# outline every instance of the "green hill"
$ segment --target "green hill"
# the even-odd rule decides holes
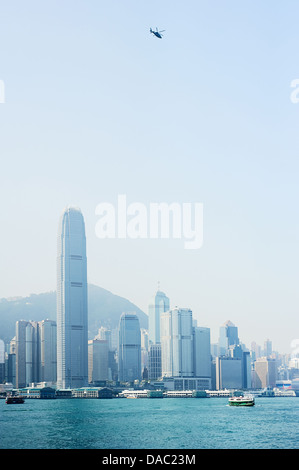
[[[32,294],[27,297],[20,297],[12,299],[0,299],[0,339],[9,342],[15,335],[15,325],[17,320],[38,321],[46,319],[56,320],[56,292],[46,292],[48,293]],[[128,300],[122,297],[113,294],[109,291],[97,286],[88,284],[88,319],[89,339],[93,338],[97,333],[100,326],[105,326],[111,328],[117,328],[120,316],[124,312],[135,312],[139,319],[141,328],[148,328],[148,318],[146,314],[134,304]]]

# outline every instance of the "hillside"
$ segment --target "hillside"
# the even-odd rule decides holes
[[[27,297],[22,297],[11,299],[0,299],[0,339],[9,342],[15,335],[15,323],[19,320],[25,320],[40,321],[46,319],[56,320],[56,292],[46,292],[48,293],[32,294]],[[148,316],[134,304],[122,297],[116,295],[100,287],[90,284],[88,285],[88,319],[89,339],[93,338],[97,333],[100,326],[106,326],[110,328],[114,328],[118,326],[119,319],[122,312],[135,312],[139,318],[141,328],[148,328]]]

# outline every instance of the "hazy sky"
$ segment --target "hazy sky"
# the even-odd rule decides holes
[[[86,224],[89,281],[130,300],[146,311],[149,300],[160,281],[161,289],[170,297],[171,306],[191,307],[200,326],[211,327],[212,341],[218,341],[219,327],[229,318],[239,329],[239,337],[248,347],[253,340],[261,344],[269,337],[279,352],[291,352],[291,341],[299,337],[299,252],[298,187],[299,165],[299,105],[291,101],[291,82],[299,77],[299,5],[297,1],[191,0],[106,0],[15,0],[0,3],[0,79],[5,83],[5,103],[0,104],[1,212],[0,251],[0,298],[56,290],[56,243],[58,220],[65,206],[75,205],[81,208]],[[128,202],[204,203],[204,243],[200,250],[184,250],[183,240],[100,240],[95,236],[96,207],[101,201],[116,204],[118,194],[126,194]],[[162,41],[150,34],[149,27],[166,30]]]

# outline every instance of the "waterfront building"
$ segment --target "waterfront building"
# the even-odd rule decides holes
[[[149,345],[148,334],[148,330],[141,328],[141,365],[142,375],[144,378],[144,374],[148,374],[148,361],[149,359],[148,355]]]
[[[229,347],[232,345],[236,345],[239,344],[238,332],[238,328],[229,320],[224,323],[224,325],[220,327],[219,343],[219,348],[218,355],[221,356],[227,355]]]
[[[160,335],[160,322],[161,314],[169,310],[170,308],[169,299],[166,294],[158,289],[155,295],[152,299],[150,303],[148,308],[149,324],[149,341],[153,344],[157,344],[161,342]]]
[[[69,388],[86,386],[88,379],[88,347],[87,324],[87,270],[85,224],[81,211],[76,208],[66,208],[60,219],[58,231],[57,256],[57,388]]]
[[[238,358],[226,356],[221,356],[216,358],[216,390],[227,389],[239,389],[243,388],[243,384],[242,377],[243,377],[242,370],[242,359]]]
[[[38,381],[43,382],[56,382],[57,378],[57,327],[56,322],[48,319],[38,322],[40,333],[39,332],[40,345],[39,347],[40,351],[40,371]]]
[[[8,353],[5,359],[5,379],[6,383],[12,383],[14,388],[16,387],[16,355],[17,354],[13,353],[14,354]]]
[[[234,358],[240,359],[241,360],[242,378],[242,388],[245,389],[251,388],[251,361],[250,352],[246,349],[244,345],[238,344],[234,344],[228,348],[228,356]]]
[[[194,375],[193,368],[194,367],[193,360],[194,354],[193,339],[192,310],[185,308],[177,308],[177,307],[161,314],[161,336],[162,358],[162,377],[191,377]]]
[[[15,383],[17,388],[25,387],[32,383],[43,382],[56,382],[56,321],[44,320],[39,322],[35,321],[27,321],[21,320],[16,322],[16,337],[15,348],[11,346],[11,350],[16,352],[9,355],[9,361],[10,369],[9,373],[11,382]]]
[[[117,381],[118,379],[118,367],[116,358],[117,354],[118,344],[118,328],[110,329],[106,327],[101,326],[98,331],[98,335],[93,339],[98,339],[108,341],[108,380]]]
[[[202,377],[163,377],[161,384],[165,390],[173,390],[177,391],[192,390],[190,391],[197,390],[195,391],[203,390],[207,390],[211,389],[211,378],[207,377],[206,378]]]
[[[95,383],[101,381],[105,381],[109,380],[109,369],[108,365],[109,355],[109,344],[108,340],[98,339],[88,340],[88,377],[89,383]]]
[[[0,341],[0,384],[2,384],[5,380],[5,345],[3,340],[1,338]]]
[[[119,327],[118,363],[119,382],[131,382],[141,379],[141,335],[139,319],[135,313],[123,313],[120,318]]]
[[[149,380],[156,380],[162,376],[162,372],[161,351],[161,344],[152,344],[149,346],[148,363],[148,376]]]
[[[28,368],[26,366],[26,330],[29,322],[22,320],[16,322],[16,388],[26,387],[27,383],[28,377],[26,377],[26,368],[28,372]]]
[[[211,352],[210,333],[210,329],[205,327],[197,327],[197,326],[193,328],[194,340],[194,376],[197,377],[207,378],[211,379],[211,359],[212,361]]]
[[[275,359],[271,359],[266,357],[261,357],[254,362],[254,387],[256,388],[275,387],[276,381],[276,363]]]

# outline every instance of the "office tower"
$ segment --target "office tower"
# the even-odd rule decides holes
[[[14,388],[16,388],[16,337],[14,337],[10,342],[9,347],[9,351],[5,358],[5,379],[7,383],[9,383],[13,384]]]
[[[148,376],[148,353],[149,345],[148,334],[148,330],[141,328],[141,365],[142,375],[144,378],[144,370],[146,375]]]
[[[161,351],[161,344],[152,344],[149,346],[148,363],[148,376],[149,380],[155,380],[161,377],[162,375]]]
[[[169,305],[169,298],[163,292],[158,289],[155,295],[150,302],[148,310],[149,314],[149,341],[153,344],[160,343],[160,318],[162,313],[169,310],[170,306]]]
[[[16,322],[16,387],[18,388],[25,387],[27,383],[26,380],[26,329],[28,322],[23,320],[21,320]]]
[[[28,322],[26,326],[25,341],[25,357],[26,379],[26,384],[28,385],[32,383],[39,382],[39,376],[40,350],[39,345],[40,343],[38,322]]]
[[[161,335],[162,357],[162,377],[193,377],[193,353],[194,355],[193,343],[192,311],[188,309],[175,308],[161,314]]]
[[[108,340],[100,339],[88,340],[88,378],[90,383],[95,383],[101,381],[105,381],[109,380],[109,371],[108,362],[109,344]]]
[[[210,329],[203,327],[193,327],[194,339],[194,377],[200,377],[211,378],[211,354],[210,333]]]
[[[253,360],[254,361],[263,355],[261,353],[261,348],[256,342],[252,342],[251,345],[252,358]]]
[[[11,342],[10,365],[12,368],[9,375],[15,378],[17,388],[28,386],[29,384],[43,381],[52,382],[56,382],[56,322],[49,320],[44,320],[39,322],[27,321],[20,321],[16,322],[16,340],[14,348],[14,341]],[[15,374],[14,371],[14,363],[15,365]]]
[[[250,353],[249,351],[243,351],[243,355],[242,360],[243,360],[242,369],[242,375],[243,373],[242,381],[242,385],[244,389],[250,389],[252,386],[251,374],[252,374],[251,358]]]
[[[57,327],[56,322],[48,319],[39,322],[39,327],[40,331],[39,335],[40,339],[40,381],[45,382],[56,382],[57,378]]]
[[[19,388],[28,386],[31,383],[38,381],[38,362],[39,358],[38,343],[39,335],[37,322],[30,322],[22,320],[16,322],[16,387]]]
[[[264,354],[266,357],[270,357],[272,353],[272,343],[268,338],[264,343]]]
[[[66,208],[60,219],[58,232],[57,255],[57,388],[77,388],[86,385],[88,381],[88,346],[87,325],[88,321],[87,304],[87,270],[85,224],[81,211],[76,208]]]
[[[226,356],[216,357],[216,390],[227,389],[239,389],[243,387],[242,378],[242,360],[239,358],[235,358]]]
[[[98,331],[98,335],[93,339],[99,339],[108,341],[108,374],[109,380],[118,381],[118,366],[116,356],[117,356],[118,340],[118,328],[112,329],[112,330],[102,326]]]
[[[238,328],[230,321],[228,319],[228,321],[224,323],[224,325],[220,327],[219,346],[219,356],[225,355],[229,352],[228,351],[229,346],[236,344],[239,344],[238,332]]]
[[[98,335],[93,339],[98,339],[107,341],[108,343],[108,349],[111,350],[112,348],[112,334],[111,330],[106,327],[101,326],[98,330]]]
[[[270,359],[266,357],[258,358],[254,363],[254,385],[256,388],[275,387],[276,379],[276,362],[274,359]]]
[[[251,388],[251,361],[250,352],[244,348],[246,347],[239,344],[237,345],[231,345],[228,350],[228,356],[234,358],[240,359],[241,361],[242,375],[242,388],[245,389]]]
[[[135,380],[140,380],[141,376],[141,334],[139,320],[135,313],[123,313],[120,318],[119,327],[118,361],[119,381],[124,382],[132,382]]]
[[[5,377],[5,345],[3,340],[1,338],[0,341],[0,384],[4,383]]]

